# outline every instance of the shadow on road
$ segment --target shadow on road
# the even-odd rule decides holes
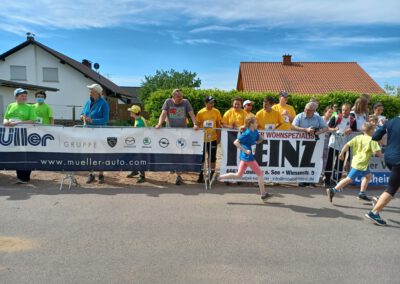
[[[314,208],[297,205],[287,205],[283,203],[267,203],[263,204],[259,203],[241,203],[229,202],[228,205],[252,206],[266,206],[271,207],[284,208],[289,209],[295,212],[304,214],[308,217],[327,218],[343,218],[353,220],[362,220],[362,218],[357,216],[348,215],[338,210],[329,208]]]
[[[241,185],[227,186],[222,183],[216,183],[211,190],[206,191],[203,184],[197,184],[189,181],[185,185],[178,186],[163,180],[158,180],[150,178],[145,179],[147,182],[143,184],[136,184],[133,180],[130,185],[129,181],[121,182],[119,178],[108,175],[105,184],[100,185],[96,183],[89,185],[82,182],[88,173],[79,172],[75,175],[80,178],[80,185],[72,188],[68,191],[68,186],[64,186],[64,191],[59,191],[60,179],[56,178],[48,180],[33,179],[29,184],[23,185],[14,185],[15,177],[0,173],[0,196],[8,196],[7,200],[27,200],[36,195],[67,195],[86,194],[107,195],[109,196],[121,194],[144,194],[151,197],[158,197],[164,194],[179,194],[187,196],[193,196],[205,194],[223,195],[226,194],[254,194],[259,190],[250,183],[244,183]],[[300,188],[294,185],[283,185],[275,186],[267,185],[266,188],[274,193],[276,198],[285,198],[285,195],[294,195],[303,198],[314,198],[320,195],[326,195],[325,188]],[[344,198],[345,193],[336,197],[339,198]]]

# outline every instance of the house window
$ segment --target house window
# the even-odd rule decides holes
[[[26,66],[21,66],[11,65],[10,68],[10,80],[25,81],[27,81],[27,75]]]
[[[58,73],[58,68],[43,67],[43,81],[46,82],[59,82]]]

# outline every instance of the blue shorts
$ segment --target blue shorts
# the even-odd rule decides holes
[[[355,169],[353,168],[352,167],[347,177],[353,180],[354,180],[359,176],[361,175],[363,177],[370,173],[370,170],[368,169],[364,171]]]

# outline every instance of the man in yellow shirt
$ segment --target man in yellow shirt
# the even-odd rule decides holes
[[[284,130],[288,131],[291,130],[291,125],[296,115],[296,113],[293,107],[287,104],[288,98],[288,93],[285,91],[281,91],[279,94],[279,104],[274,105],[272,108],[280,113],[283,118],[284,122],[284,123],[277,128],[279,130]]]
[[[253,107],[254,103],[254,102],[250,100],[246,100],[245,102],[244,100],[243,107],[244,112],[245,111],[247,117],[247,115],[251,115],[255,116],[254,115],[252,112]]]
[[[263,109],[262,109],[256,113],[256,117],[258,124],[258,129],[261,130],[272,130],[276,129],[284,123],[284,121],[282,115],[271,107],[274,105],[274,99],[271,97],[265,97],[263,101]]]
[[[204,164],[206,155],[207,152],[208,161],[210,161],[211,171],[209,178],[210,181],[215,173],[217,146],[220,140],[220,131],[215,128],[220,128],[221,124],[221,114],[219,110],[214,107],[216,101],[214,97],[208,95],[205,99],[205,107],[198,112],[196,116],[196,121],[200,128],[203,128],[205,133],[204,142],[202,162]],[[204,178],[203,171],[202,169],[197,180],[198,183],[204,183]]]
[[[222,118],[222,127],[225,128],[238,129],[242,126],[244,125],[244,121],[247,115],[243,109],[242,110],[242,105],[243,99],[240,97],[234,97],[232,101],[232,108],[225,112]]]

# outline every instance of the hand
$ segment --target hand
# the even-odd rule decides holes
[[[352,130],[349,128],[348,128],[344,130],[344,135],[348,135],[351,134]]]
[[[13,122],[9,121],[6,123],[2,125],[12,127],[18,124],[18,122]]]
[[[234,129],[237,128],[236,122],[233,122],[232,125],[233,130]]]
[[[306,133],[313,134],[315,134],[315,129],[311,128],[307,128],[306,131]]]
[[[82,116],[81,114],[80,119],[82,122],[85,118],[85,116],[83,115]]]
[[[92,123],[93,121],[90,117],[86,117],[86,122]]]
[[[343,161],[345,158],[345,157],[344,153],[340,153],[339,158],[339,159]]]
[[[160,129],[161,127],[161,125],[160,124],[156,124],[155,127],[156,129]]]
[[[199,131],[199,127],[196,123],[193,127],[193,129],[197,131],[198,129]]]
[[[288,115],[288,111],[287,110],[283,110],[281,114],[285,116],[286,115]]]
[[[249,155],[253,152],[250,150],[245,150],[244,153],[248,155]]]

